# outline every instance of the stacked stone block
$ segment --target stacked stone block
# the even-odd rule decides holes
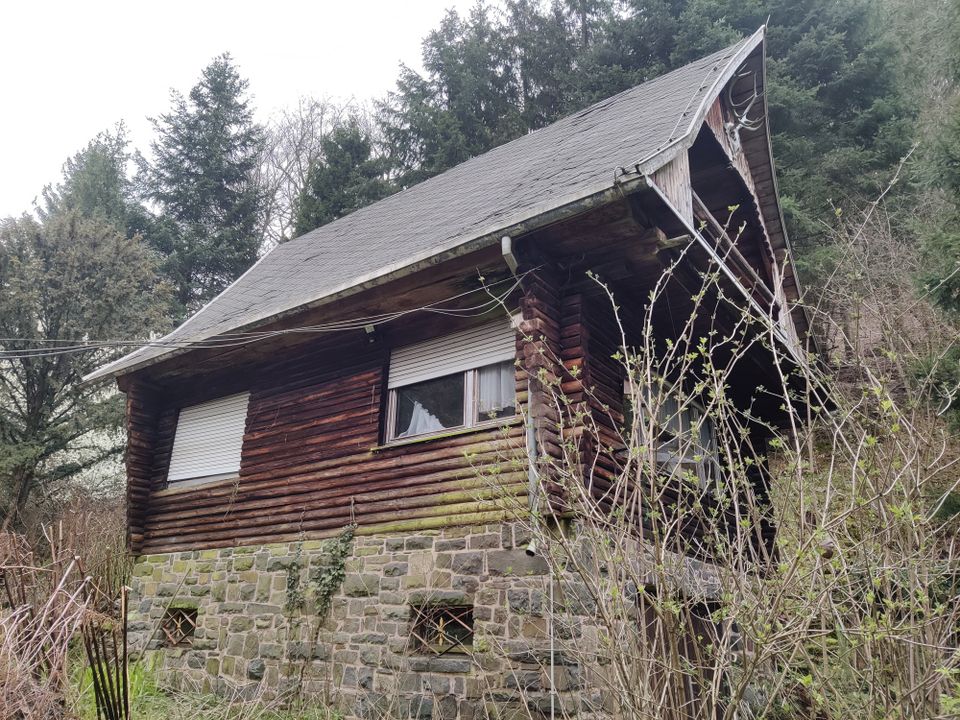
[[[329,703],[348,717],[466,719],[545,716],[550,709],[549,576],[547,562],[524,552],[529,538],[518,524],[432,530],[410,535],[378,535],[354,537],[345,558],[337,555],[334,542],[321,540],[143,556],[136,565],[129,625],[133,650],[158,658],[165,681],[175,687],[232,695],[310,698]],[[430,604],[472,606],[475,632],[472,650],[435,656],[418,647],[411,634],[416,608]],[[585,716],[604,715],[603,693],[574,659],[559,651],[554,654],[554,707]],[[196,608],[198,626],[188,646],[166,647],[158,627],[168,607]],[[597,642],[587,607],[580,607],[553,629],[565,643],[584,649]],[[337,577],[338,568],[343,572],[325,617],[318,615],[324,578]]]

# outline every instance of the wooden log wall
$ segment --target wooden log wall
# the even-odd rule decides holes
[[[561,360],[562,342],[562,291],[557,272],[544,264],[534,268],[521,266],[522,292],[519,302],[522,319],[518,335],[521,371],[529,388],[527,411],[534,424],[541,487],[546,489],[548,510],[559,510],[563,505],[561,479],[555,476],[557,469],[562,466],[564,455],[564,409],[556,402],[563,375]]]
[[[129,536],[133,552],[166,552],[331,536],[355,522],[359,533],[415,531],[419,529],[495,522],[507,518],[529,502],[529,484],[523,415],[502,426],[404,444],[381,446],[390,345],[417,340],[406,327],[400,336],[370,342],[362,334],[311,341],[282,353],[275,361],[164,389],[133,379],[126,384],[130,442],[127,453]],[[533,421],[550,510],[566,510],[562,482],[577,476],[601,504],[637,503],[631,511],[653,530],[632,489],[623,485],[617,451],[622,447],[624,369],[615,356],[621,344],[620,332],[607,299],[564,289],[556,272],[542,266],[524,275],[519,303],[522,317],[518,339],[517,398]],[[191,487],[166,487],[166,476],[180,407],[244,390],[251,392],[238,479]],[[697,525],[702,512],[691,512],[681,525],[684,542],[706,538],[705,528]],[[698,500],[686,488],[665,491],[677,512],[683,512]],[[551,477],[573,456],[581,465],[566,470],[568,478]],[[430,324],[435,335],[441,332],[435,319]]]
[[[506,517],[510,500],[526,504],[527,478],[524,462],[524,427],[519,423],[408,444],[380,447],[388,351],[385,343],[317,341],[272,363],[210,387],[204,395],[198,390],[173,394],[166,406],[155,403],[151,413],[137,388],[128,398],[131,431],[152,420],[152,436],[132,445],[128,463],[131,492],[131,533],[138,534],[135,552],[157,552],[263,543],[332,535],[354,522],[360,533],[412,530],[449,525],[488,523]],[[179,404],[188,404],[247,388],[251,392],[238,479],[193,487],[164,489]],[[525,400],[526,384],[518,371],[518,401]]]
[[[126,409],[128,440],[124,458],[127,477],[127,542],[133,552],[141,552],[144,538],[144,522],[151,492],[155,450],[157,446],[157,425],[159,410],[159,400],[156,392],[144,382],[132,382],[126,390]]]
[[[623,388],[625,372],[619,361],[614,358],[622,344],[609,303],[605,298],[590,297],[581,293],[567,295],[564,302],[564,364],[576,373],[563,387],[572,402],[578,403],[586,418],[580,448],[583,480],[598,499],[609,489],[619,469],[615,457],[616,451],[623,446],[624,401]]]

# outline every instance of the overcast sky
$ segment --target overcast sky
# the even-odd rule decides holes
[[[211,58],[228,50],[249,82],[259,119],[266,119],[274,109],[292,104],[300,94],[362,100],[381,96],[393,86],[400,62],[420,68],[420,39],[438,24],[448,6],[467,11],[474,0],[315,0],[306,3],[287,0],[244,1],[174,0],[162,2],[87,0],[82,1],[14,0],[0,4],[0,79],[2,103],[0,114],[0,217],[27,211],[45,184],[58,179],[63,161],[84,146],[95,134],[125,120],[135,146],[145,148],[152,132],[146,118],[168,110],[170,87],[187,93]]]

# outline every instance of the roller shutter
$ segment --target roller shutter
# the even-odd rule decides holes
[[[391,355],[389,382],[390,389],[411,384],[508,360],[514,360],[516,353],[515,346],[516,334],[509,320],[504,319],[475,328],[451,334],[394,350]]]
[[[184,408],[180,411],[168,473],[168,482],[172,483],[200,479],[218,479],[237,475],[240,468],[242,444],[250,393],[242,393]]]

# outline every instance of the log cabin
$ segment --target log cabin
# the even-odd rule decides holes
[[[538,667],[520,650],[544,641],[522,618],[535,614],[546,565],[523,551],[529,538],[516,514],[535,503],[531,465],[564,454],[544,373],[547,355],[560,366],[560,391],[592,415],[601,434],[624,417],[624,370],[612,359],[621,345],[599,276],[626,314],[643,307],[668,262],[693,275],[710,266],[739,309],[772,320],[770,332],[785,353],[802,362],[809,332],[778,200],[765,102],[764,29],[750,38],[567,117],[271,250],[222,293],[167,336],[99,369],[89,380],[115,379],[126,398],[128,543],[136,559],[129,625],[133,647],[159,654],[169,682],[224,693],[237,691],[325,693],[349,716],[393,715],[474,719],[514,697],[516,674]],[[760,348],[731,373],[733,392],[747,396],[774,370]],[[562,689],[584,714],[602,710],[602,693],[572,681]],[[482,636],[512,650],[495,662],[452,651]],[[680,280],[666,285],[672,314],[690,313],[690,294]],[[777,401],[760,399],[755,411],[775,415]],[[590,480],[603,489],[603,472]]]

